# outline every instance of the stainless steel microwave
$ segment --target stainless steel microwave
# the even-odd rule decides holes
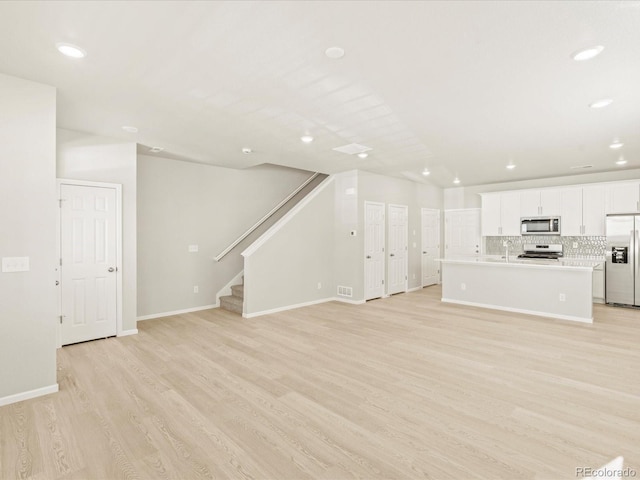
[[[561,233],[561,227],[560,217],[532,217],[528,218],[521,218],[521,235],[554,235],[559,236]]]

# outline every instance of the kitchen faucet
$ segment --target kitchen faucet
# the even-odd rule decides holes
[[[509,261],[509,247],[513,245],[511,240],[506,240],[503,243],[504,248],[505,246],[505,259],[508,264]]]

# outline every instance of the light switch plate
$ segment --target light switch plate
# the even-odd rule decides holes
[[[188,248],[188,252],[193,253],[195,253],[199,251],[199,246],[196,244],[192,245],[189,245]]]
[[[30,266],[29,257],[2,257],[2,272],[5,273],[17,272],[30,271]]]

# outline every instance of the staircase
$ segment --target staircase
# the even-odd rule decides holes
[[[243,311],[244,291],[244,283],[239,285],[235,285],[231,287],[232,295],[224,296],[220,296],[220,308],[242,315]],[[244,276],[243,279],[244,282]]]

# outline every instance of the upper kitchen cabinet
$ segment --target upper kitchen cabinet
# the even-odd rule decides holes
[[[595,185],[591,186],[568,188],[563,188],[560,190],[561,196],[561,236],[601,236],[605,234],[605,206],[606,190],[604,186]]]
[[[520,194],[520,213],[521,217],[552,216],[557,216],[561,214],[561,189],[542,189],[540,190],[522,190]]]
[[[640,182],[632,182],[628,183],[621,183],[608,185],[607,192],[606,213],[632,213],[640,211]]]
[[[483,236],[520,236],[520,192],[515,192],[503,192],[482,194],[482,215],[481,228]]]

